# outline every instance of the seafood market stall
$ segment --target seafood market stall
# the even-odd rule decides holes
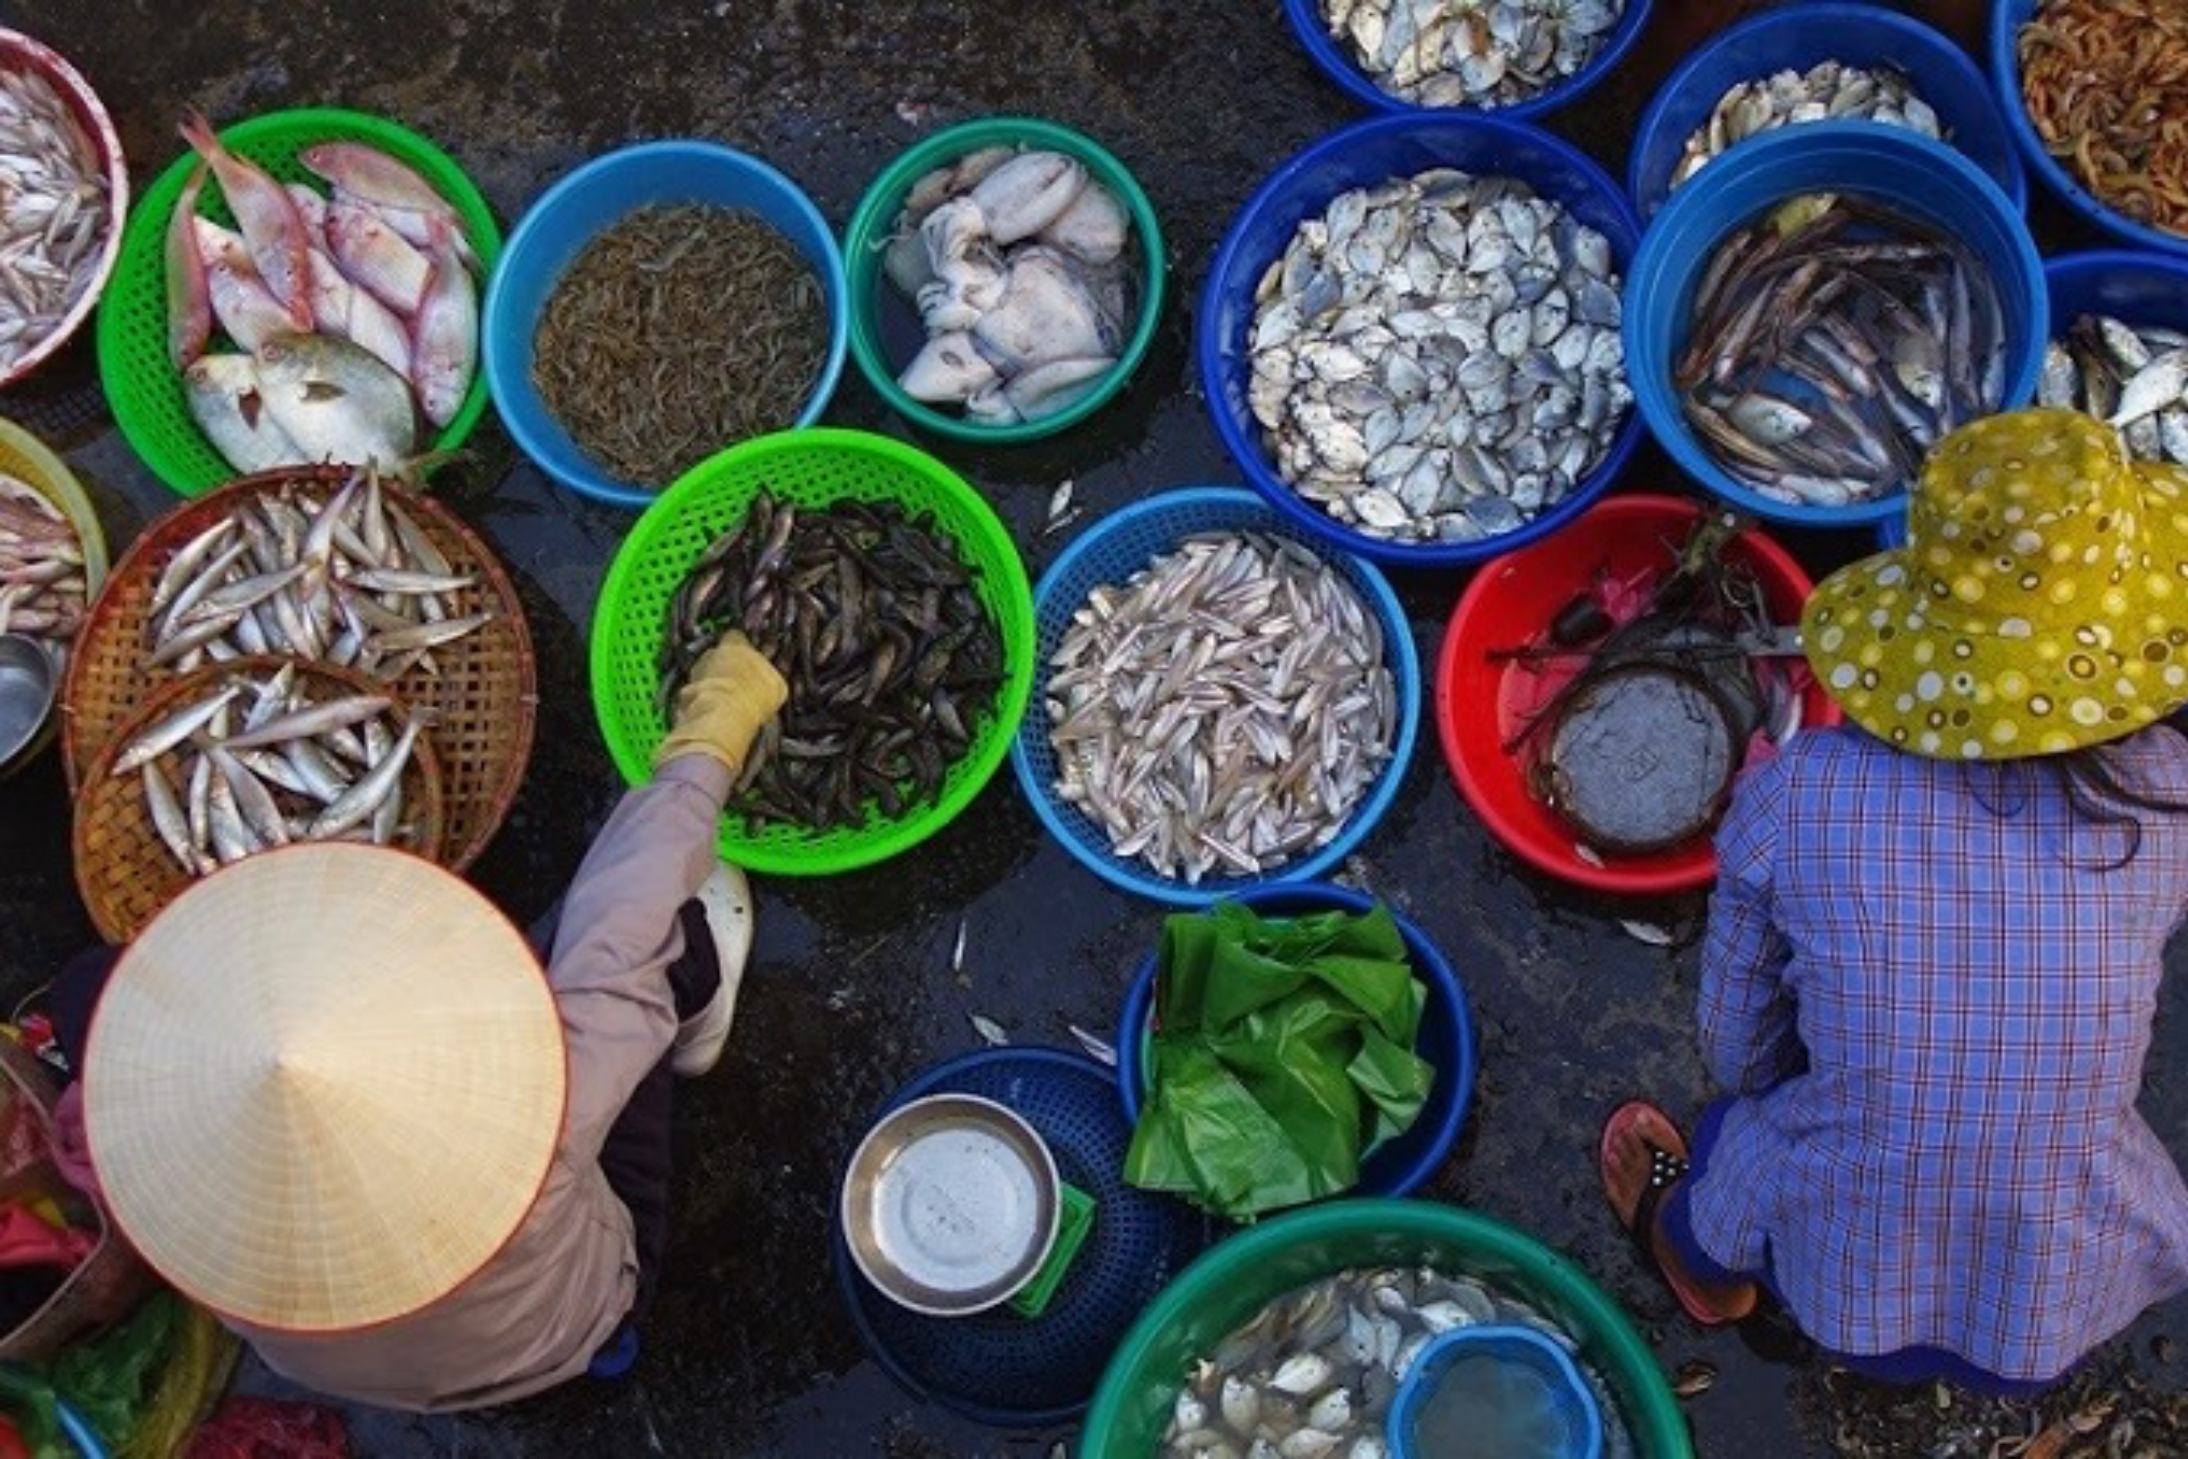
[[[49,288],[0,310],[0,508],[14,628],[50,645],[63,714],[0,777],[0,992],[30,996],[80,947],[129,935],[190,881],[264,843],[354,836],[408,846],[464,873],[536,936],[626,781],[644,775],[669,695],[723,626],[742,624],[791,672],[794,697],[721,824],[721,851],[753,872],[759,938],[723,1066],[681,1090],[672,1266],[634,1374],[464,1416],[343,1410],[358,1453],[1053,1455],[1090,1432],[1139,1454],[1197,1452],[1279,1410],[1351,1439],[1396,1404],[1409,1361],[1464,1324],[1570,1334],[1569,1393],[1617,1452],[1989,1454],[1998,1440],[2188,1433],[2188,1304],[2156,1308],[2040,1405],[1876,1389],[1829,1370],[1788,1322],[1709,1332],[1688,1323],[1603,1210],[1594,1155],[1602,1115],[1639,1084],[1680,1110],[1708,1093],[1692,1017],[1712,822],[1740,765],[1835,710],[1774,639],[1814,581],[1898,523],[1910,462],[1955,420],[2041,399],[2112,417],[2140,458],[2188,457],[2188,149],[2168,135],[2143,156],[2075,155],[2095,105],[2053,49],[2108,44],[2106,7],[2065,0],[1957,7],[1950,37],[1885,6],[1560,0],[1430,32],[1393,0],[1023,6],[987,0],[215,4],[183,23],[118,3],[26,3],[8,12],[104,98],[52,195],[0,215],[51,253]],[[1232,1026],[1157,976],[1215,936],[1305,964],[1337,947],[1372,986],[1338,1014],[1368,1125],[1232,1185],[1173,1133]],[[934,1101],[998,1105],[1051,1225],[981,1312],[947,1317],[890,1298],[846,1219],[853,1152]],[[1663,811],[1604,786],[1603,747],[1672,707],[1708,711]],[[2188,1013],[2178,975],[2164,991],[2145,1112],[2186,1157]],[[355,451],[435,460],[422,489],[315,461]],[[1327,936],[1310,948],[1210,904],[1235,895]],[[2180,73],[2121,56],[2122,80],[2179,102]],[[303,1397],[246,1359],[244,1392]],[[647,353],[637,319],[681,342]]]

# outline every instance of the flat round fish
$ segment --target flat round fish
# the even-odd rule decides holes
[[[1702,678],[1681,669],[1643,664],[1612,669],[1576,694],[1558,717],[1541,771],[1550,802],[1591,842],[1607,850],[1634,854],[1670,849],[1703,833],[1717,815],[1730,786],[1735,764],[1735,735],[1723,703]]]

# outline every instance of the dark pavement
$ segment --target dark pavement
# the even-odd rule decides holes
[[[1070,535],[1041,535],[1050,490],[1069,477],[1090,517],[1167,486],[1232,480],[1189,370],[1189,308],[1227,219],[1279,160],[1356,113],[1292,43],[1274,0],[1013,4],[998,0],[725,0],[714,4],[477,0],[177,6],[140,0],[52,0],[0,7],[0,17],[70,55],[113,109],[140,188],[180,151],[172,125],[192,105],[224,124],[272,108],[329,103],[388,115],[433,137],[468,168],[508,227],[560,172],[621,143],[670,136],[714,138],[764,155],[802,183],[838,226],[893,153],[934,127],[990,111],[1045,114],[1092,133],[1136,170],[1170,235],[1179,284],[1157,347],[1130,390],[1091,425],[1034,448],[984,453],[921,440],[983,488],[1012,527],[1036,577]],[[614,1388],[585,1383],[504,1411],[455,1419],[357,1415],[360,1448],[375,1455],[1042,1454],[1067,1433],[1000,1436],[911,1401],[863,1358],[831,1284],[826,1241],[836,1174],[875,1107],[905,1078],[974,1044],[969,1015],[991,1016],[1022,1042],[1070,1044],[1069,1023],[1105,1032],[1161,910],[1111,893],[1044,838],[1006,771],[947,833],[884,868],[824,882],[761,881],[762,932],[728,1060],[711,1079],[681,1089],[680,1203],[669,1277],[636,1377]],[[1995,1414],[1963,1401],[1903,1403],[1828,1379],[1786,1329],[1703,1335],[1637,1267],[1595,1188],[1594,1137],[1606,1109],[1637,1091],[1687,1113],[1707,1094],[1691,1031],[1701,900],[1633,908],[1530,874],[1496,846],[1460,802],[1427,732],[1396,808],[1347,875],[1402,907],[1437,939],[1468,985],[1481,1033],[1482,1073],[1467,1136],[1433,1192],[1500,1217],[1574,1256],[1638,1317],[1670,1370],[1701,1358],[1720,1376],[1690,1407],[1705,1455],[1987,1453]],[[476,879],[522,923],[541,924],[620,789],[591,717],[582,650],[596,590],[630,517],[553,488],[490,425],[437,484],[495,542],[523,594],[540,654],[543,703],[532,776]],[[27,991],[91,935],[70,880],[67,804],[51,755],[0,789],[0,993]],[[137,464],[101,406],[88,333],[59,361],[0,405],[69,456],[97,497],[115,548],[175,500]],[[2178,1154],[2188,1159],[2188,1011],[2177,976],[2165,996],[2145,1111]],[[2188,1301],[2149,1314],[2099,1365],[2178,1394],[2188,1363],[2157,1335],[2188,1328]],[[1622,174],[1624,144],[1645,83],[1629,74],[1553,123]],[[1426,661],[1463,580],[1450,574],[1400,579]],[[913,438],[848,367],[829,421]],[[1669,952],[1628,938],[1618,918],[1648,916],[1682,932]],[[1861,549],[1854,541],[1797,543],[1818,570]],[[1627,484],[1676,489],[1660,459],[1645,453]],[[947,966],[961,917],[969,925],[963,984]]]

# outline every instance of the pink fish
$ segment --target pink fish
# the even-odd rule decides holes
[[[200,217],[194,223],[196,248],[204,267],[225,266],[238,273],[255,276],[256,272],[247,244],[240,234]]]
[[[194,233],[194,221],[207,169],[201,165],[191,173],[169,221],[165,242],[165,279],[168,310],[168,339],[171,358],[178,367],[185,367],[202,354],[210,335],[211,315],[205,272]]]
[[[423,304],[432,270],[430,259],[395,231],[373,209],[351,200],[338,198],[328,206],[326,232],[330,254],[348,278],[405,317],[414,316]]]
[[[440,223],[432,232],[433,277],[424,302],[413,323],[412,342],[413,379],[425,414],[436,427],[446,426],[459,409],[471,383],[478,347],[478,307],[473,281],[454,248],[452,230]]]
[[[285,308],[296,330],[309,330],[307,226],[295,203],[283,186],[255,165],[226,151],[203,114],[193,112],[180,127],[181,135],[209,163],[245,239],[266,292]]]
[[[401,376],[410,377],[411,351],[407,325],[369,291],[354,285],[322,250],[315,248],[309,253],[311,301],[315,326],[319,332],[343,337],[380,359]]]
[[[312,188],[300,183],[287,184],[286,190],[295,204],[306,225],[313,246],[322,246],[325,234],[327,198]]]
[[[268,338],[294,332],[288,310],[274,299],[257,275],[235,269],[224,263],[210,263],[205,269],[212,312],[224,333],[243,350],[254,351]]]
[[[478,263],[463,233],[463,221],[453,206],[415,169],[381,151],[355,142],[333,141],[309,147],[298,156],[301,164],[333,185],[338,193],[373,206],[405,239],[422,248],[431,246],[431,225],[437,218],[451,230],[455,250],[469,267]]]

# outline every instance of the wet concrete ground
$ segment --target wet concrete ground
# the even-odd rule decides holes
[[[74,58],[113,108],[140,187],[178,151],[171,124],[193,104],[223,123],[277,107],[333,103],[391,115],[435,138],[469,168],[507,225],[561,171],[619,143],[664,136],[711,137],[764,154],[799,180],[837,224],[892,154],[933,126],[997,110],[1044,113],[1092,132],[1137,171],[1169,230],[1180,286],[1156,350],[1127,394],[1093,425],[1029,450],[981,453],[923,440],[989,493],[1038,575],[1069,536],[1040,534],[1049,490],[1068,477],[1091,516],[1165,487],[1233,479],[1191,385],[1188,307],[1227,219],[1276,162],[1355,113],[1291,43],[1274,1],[1030,6],[995,0],[725,0],[711,4],[481,0],[194,6],[187,26],[149,0],[46,0],[5,14]],[[905,1078],[974,1044],[969,1014],[992,1016],[1023,1042],[1069,1043],[1069,1023],[1105,1031],[1161,913],[1108,891],[1045,839],[1005,773],[947,833],[888,867],[828,882],[764,882],[760,943],[725,1066],[682,1092],[678,1229],[669,1279],[636,1377],[614,1388],[583,1383],[513,1409],[454,1419],[355,1414],[360,1450],[374,1454],[1041,1454],[1068,1433],[997,1435],[910,1400],[862,1358],[828,1275],[826,1228],[836,1173],[873,1109]],[[1700,1358],[1722,1374],[1690,1407],[1702,1452],[1721,1456],[1827,1454],[1867,1433],[1870,1453],[1984,1452],[1977,1408],[1900,1404],[1831,1383],[1782,1324],[1704,1336],[1637,1267],[1596,1194],[1593,1142],[1603,1112],[1636,1091],[1691,1112],[1707,1094],[1691,1036],[1700,900],[1638,908],[1565,889],[1519,867],[1464,809],[1427,734],[1394,812],[1348,871],[1420,921],[1462,972],[1481,1032],[1482,1072],[1468,1134],[1432,1194],[1497,1215],[1573,1256],[1637,1315],[1670,1370]],[[543,704],[532,777],[476,877],[519,921],[540,926],[620,787],[595,730],[581,670],[587,621],[605,566],[631,519],[553,488],[488,427],[469,461],[438,479],[501,550],[524,597],[540,652]],[[68,806],[51,756],[0,788],[0,993],[28,990],[91,935],[69,878]],[[83,342],[0,408],[47,436],[84,474],[117,548],[173,500],[134,460],[100,405],[90,348]],[[2188,1012],[2177,976],[2164,999],[2145,1110],[2178,1155],[2188,1154]],[[2151,1313],[2098,1361],[2162,1392],[2179,1392],[2188,1368],[2162,1333],[2188,1334],[2188,1301]],[[1617,171],[1645,81],[1629,75],[1556,124]],[[1461,577],[1401,579],[1423,658],[1431,658]],[[829,420],[914,439],[849,369]],[[1682,931],[1675,950],[1645,946],[1619,931],[1620,916],[1650,916]],[[1819,570],[1860,549],[1847,541],[1799,542]],[[1675,487],[1659,460],[1643,457],[1628,485]],[[964,987],[947,970],[960,920],[968,925]]]

